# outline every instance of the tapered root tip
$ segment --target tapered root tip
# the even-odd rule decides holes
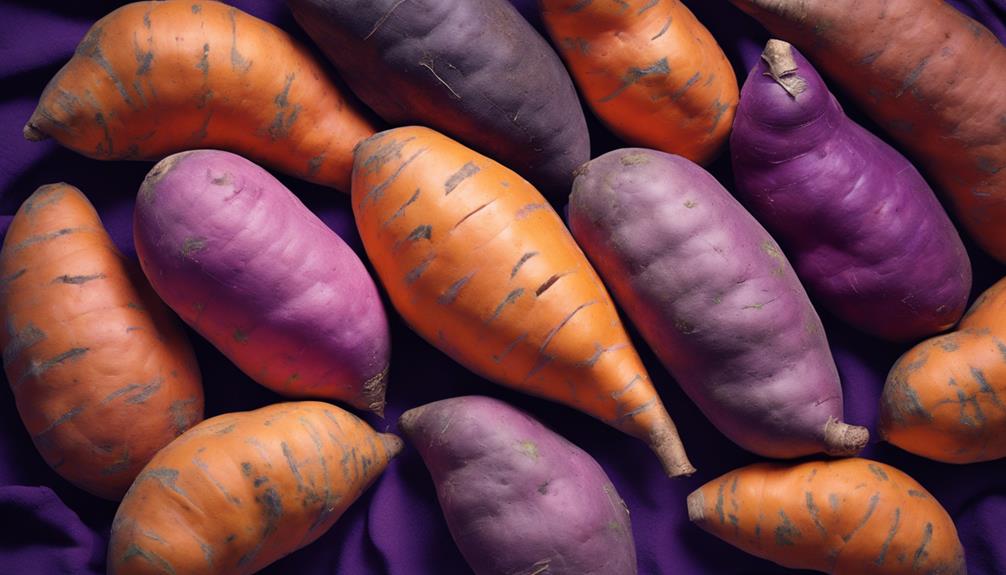
[[[700,524],[705,521],[705,505],[704,496],[700,490],[696,490],[688,496],[686,502],[689,521],[693,523]]]
[[[414,431],[417,420],[425,409],[425,406],[421,406],[405,411],[400,417],[398,421],[398,427],[401,432],[408,436]]]
[[[693,475],[696,471],[690,462],[677,432],[661,434],[653,438],[649,445],[660,461],[667,476],[673,478]]]
[[[388,458],[390,459],[398,455],[404,449],[404,441],[396,435],[388,433],[383,433],[379,435],[388,453]]]
[[[41,131],[33,125],[30,120],[23,128],[23,136],[25,140],[36,142],[45,140],[49,138],[48,134]]]
[[[833,418],[826,423],[824,435],[825,447],[825,453],[834,456],[852,456],[858,454],[867,444],[869,440],[869,432],[866,427],[851,425]]]

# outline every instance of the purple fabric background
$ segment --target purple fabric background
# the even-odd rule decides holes
[[[699,472],[689,479],[667,480],[645,446],[573,410],[521,395],[470,374],[410,332],[397,317],[392,317],[394,355],[386,419],[367,418],[377,429],[394,431],[396,418],[408,407],[450,396],[477,393],[501,397],[527,410],[592,454],[608,472],[630,509],[641,573],[753,575],[789,572],[770,563],[750,557],[688,524],[684,497],[700,484],[757,459],[732,445],[701,417],[643,344],[639,347]],[[64,180],[81,188],[95,204],[118,246],[132,255],[131,222],[133,196],[151,163],[105,163],[88,160],[51,143],[28,143],[21,138],[21,128],[46,82],[63,65],[92,22],[121,3],[105,1],[67,3],[56,0],[0,1],[0,218],[0,231],[4,231],[20,203],[40,184]],[[436,501],[433,485],[415,450],[408,449],[321,540],[265,569],[265,573],[417,575],[470,572],[451,540]],[[104,573],[105,546],[115,506],[80,491],[49,470],[34,449],[20,421],[8,386],[2,385],[0,397],[0,573]],[[874,441],[863,454],[903,469],[932,491],[956,520],[972,575],[1006,572],[1006,461],[955,467],[928,461]],[[850,332],[824,317],[845,389],[847,421],[875,428],[878,398],[887,369],[904,349]],[[230,411],[252,409],[281,399],[250,381],[202,339],[190,332],[203,372],[208,416]],[[742,79],[757,57],[766,37],[764,31],[725,0],[685,1],[718,38]],[[282,180],[363,256],[347,199],[340,193],[288,178]],[[1006,42],[1006,0],[964,0],[951,3],[987,25]],[[301,36],[283,3],[278,0],[235,0],[233,4]],[[976,272],[973,296],[1006,274],[1006,270],[968,244]],[[590,117],[594,156],[620,145]],[[712,170],[729,189],[733,180],[724,156]],[[527,17],[538,26],[534,0],[513,0]]]

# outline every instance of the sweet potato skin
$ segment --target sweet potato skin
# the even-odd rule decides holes
[[[773,39],[745,82],[730,142],[737,196],[779,241],[814,301],[859,330],[892,341],[913,341],[951,328],[965,311],[971,285],[971,263],[959,235],[925,180],[900,153],[847,117],[811,64],[790,45]]]
[[[161,450],[142,471],[120,504],[113,521],[107,555],[108,575],[184,574],[189,575],[248,575],[321,537],[378,477],[401,450],[403,442],[395,435],[375,432],[366,422],[331,404],[310,401],[276,403],[253,411],[223,414],[202,422]]]
[[[396,310],[418,334],[465,367],[494,382],[574,407],[650,445],[671,477],[693,472],[675,427],[621,321],[609,294],[555,211],[532,185],[504,166],[426,127],[412,126],[383,131],[361,143],[356,152],[352,196],[355,219],[364,247]]]
[[[50,80],[23,132],[30,141],[49,137],[87,157],[105,160],[159,160],[171,153],[197,148],[218,148],[234,151],[284,172],[348,192],[353,145],[374,132],[373,121],[335,80],[332,72],[302,44],[277,27],[222,2],[191,0],[127,3],[96,22],[79,45],[72,59]]]
[[[204,336],[254,380],[288,397],[324,397],[345,401],[355,407],[381,413],[390,356],[390,339],[387,317],[376,286],[357,254],[270,174],[247,159],[224,151],[200,150],[171,155],[153,168],[141,186],[134,215],[134,238],[141,266],[157,292],[185,321]]]
[[[942,0],[888,0],[881,2],[849,0],[730,0],[762,23],[773,35],[797,46],[808,58],[894,138],[934,186],[950,201],[961,224],[982,248],[1003,263],[1006,258],[1006,154],[1006,49],[989,31]]]
[[[583,166],[575,180],[569,208],[570,229],[626,313],[680,385],[716,427],[739,446],[768,457],[796,457],[825,450],[827,425],[842,419],[843,399],[838,374],[819,318],[785,256],[768,233],[710,174],[684,158],[651,150],[629,148],[609,152]],[[858,438],[858,448],[862,448],[866,438]]]
[[[910,452],[942,462],[964,464],[1006,458],[1006,314],[1006,278],[993,285],[979,297],[954,331],[919,343],[899,358],[888,374],[880,404],[880,432],[887,441]]]
[[[321,48],[359,98],[392,125],[423,124],[461,141],[498,161],[526,177],[548,197],[565,199],[568,195],[574,169],[589,159],[589,138],[585,119],[573,83],[558,56],[540,34],[532,28],[507,0],[426,0],[419,2],[392,0],[287,0],[295,18]]]
[[[603,470],[591,456],[527,414],[502,401],[482,396],[465,396],[438,401],[406,411],[398,424],[408,440],[419,451],[436,484],[438,498],[454,540],[477,575],[506,575],[516,573],[553,573],[557,575],[631,575],[636,573],[636,557],[628,510]]]
[[[80,190],[66,183],[42,186],[24,202],[12,220],[0,252],[0,314],[5,324],[0,334],[4,368],[20,417],[43,459],[58,474],[89,493],[108,500],[120,500],[137,474],[158,450],[203,418],[204,399],[199,368],[190,344],[178,320],[157,297],[135,263],[121,254],[103,227],[95,209]]]
[[[860,458],[848,458],[832,461],[813,461],[797,464],[759,463],[730,472],[706,484],[687,498],[689,519],[706,531],[747,552],[790,568],[815,570],[837,575],[966,575],[964,553],[954,523],[945,509],[915,480],[891,465]]]

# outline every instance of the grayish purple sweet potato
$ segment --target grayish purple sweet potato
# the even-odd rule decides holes
[[[515,170],[551,198],[563,199],[568,195],[574,170],[589,159],[589,137],[584,116],[571,79],[557,54],[539,33],[506,0],[286,0],[296,19],[331,61],[358,97],[392,125],[424,124],[450,136]]]
[[[759,63],[750,73],[744,85],[731,138],[731,149],[737,196],[780,242],[814,300],[839,318],[864,332],[893,341],[915,340],[951,328],[963,315],[971,285],[971,264],[958,233],[927,183],[904,156],[847,117],[810,63],[789,44],[771,39]]]
[[[184,320],[206,338],[251,378],[285,396],[338,399],[358,408],[382,413],[390,352],[388,320],[373,279],[353,250],[268,172],[240,156],[223,151],[199,150],[171,155],[153,167],[140,188],[134,215],[134,240],[142,268],[158,295]]]
[[[621,149],[603,155],[582,167],[574,182],[569,211],[571,231],[625,311],[668,370],[713,424],[735,443],[751,451],[769,457],[796,457],[822,451],[836,455],[857,453],[868,440],[868,430],[843,423],[842,386],[819,318],[785,256],[771,236],[714,178],[697,165],[681,157],[646,149]]]
[[[636,573],[636,557],[628,510],[599,464],[592,457],[527,414],[500,400],[479,396],[465,396],[438,401],[404,412],[398,425],[410,443],[419,451],[436,485],[438,498],[454,541],[477,575],[630,575]]]

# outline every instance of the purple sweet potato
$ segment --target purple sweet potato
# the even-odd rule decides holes
[[[388,321],[375,284],[357,255],[271,174],[240,156],[221,151],[199,150],[172,155],[158,163],[148,174],[139,191],[134,218],[134,238],[142,269],[159,295],[180,316],[255,381],[285,396],[326,398],[344,401],[355,407],[382,413],[390,350]]]
[[[475,395],[438,401],[408,410],[398,423],[407,440],[417,448],[436,484],[438,498],[452,536],[467,561],[477,575],[549,574],[554,575],[623,575],[636,573],[636,557],[628,510],[601,467],[590,455],[521,411],[500,400]]]
[[[582,167],[574,182],[568,213],[572,232],[624,310],[668,370],[713,424],[735,443],[751,451],[769,457],[796,457],[822,451],[835,455],[857,453],[869,439],[867,429],[843,423],[843,398],[839,377],[819,318],[784,254],[768,232],[706,171],[682,157],[645,149],[621,149],[603,155]]]
[[[770,39],[759,64],[753,68],[744,85],[730,143],[738,197],[780,242],[815,302],[858,329],[891,341],[913,340],[948,329],[959,320],[965,309],[971,284],[971,264],[958,233],[927,183],[904,156],[846,116],[813,67],[788,43]]]
[[[589,159],[589,136],[584,115],[570,76],[550,45],[507,0],[426,0],[418,3],[398,0],[286,0],[296,19],[339,71],[356,95],[393,126],[422,124],[450,136],[515,170],[550,198],[567,198],[575,169]]]

